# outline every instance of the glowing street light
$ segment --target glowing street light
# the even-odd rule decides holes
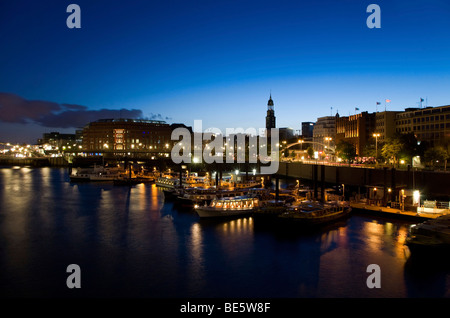
[[[376,141],[376,156],[375,160],[376,158],[376,164],[377,162],[378,157],[377,144],[377,140],[379,136],[380,138],[380,134],[379,133],[375,133],[374,132],[373,137],[375,137]]]

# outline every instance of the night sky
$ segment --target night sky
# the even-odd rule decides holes
[[[450,2],[446,0],[370,1],[329,0],[299,1],[248,1],[244,0],[170,1],[124,1],[82,0],[32,1],[0,1],[0,142],[35,142],[45,131],[71,132],[97,118],[128,117],[155,119],[190,125],[197,119],[203,120],[203,127],[232,128],[264,127],[268,99],[270,92],[274,101],[278,127],[301,129],[301,121],[309,121],[338,112],[342,115],[354,114],[356,110],[373,112],[385,108],[385,98],[392,101],[386,105],[388,110],[402,110],[407,107],[418,107],[420,98],[425,98],[429,106],[450,105]],[[66,25],[67,5],[77,3],[81,9],[81,29],[69,29]],[[367,5],[377,3],[381,9],[381,29],[371,29],[366,26]]]

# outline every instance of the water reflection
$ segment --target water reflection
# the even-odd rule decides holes
[[[99,297],[415,297],[419,296],[448,297],[448,268],[440,267],[432,261],[419,264],[405,257],[404,245],[409,223],[354,215],[348,219],[330,226],[307,232],[299,229],[280,227],[272,223],[262,223],[250,216],[226,220],[200,220],[194,211],[177,207],[171,202],[165,202],[162,189],[150,184],[142,184],[130,187],[115,186],[110,183],[69,183],[65,169],[36,168],[0,169],[0,242],[1,246],[0,265],[5,281],[1,295],[38,297],[71,296],[64,286],[67,264],[79,264],[83,271],[83,295]],[[382,270],[382,288],[378,290],[368,289],[366,285],[368,264],[379,264]]]

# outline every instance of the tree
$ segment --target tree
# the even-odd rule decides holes
[[[399,153],[399,158],[402,158],[407,159],[408,162],[412,162],[412,158],[415,156],[423,156],[425,144],[419,142],[414,134],[415,133],[406,133],[408,134],[403,134],[397,135],[394,137],[399,139],[402,145],[402,148]]]
[[[340,141],[336,146],[336,151],[337,155],[346,161],[351,161],[355,158],[356,154],[356,150],[354,145],[351,143],[344,141]]]
[[[449,154],[445,148],[441,146],[437,146],[427,149],[424,153],[424,160],[430,162],[432,167],[435,167],[435,163],[439,161],[444,162],[446,167],[446,161],[450,158]]]
[[[383,157],[387,160],[391,160],[395,165],[398,161],[399,155],[402,150],[403,145],[399,137],[394,137],[386,140],[385,144],[382,146],[381,153]]]

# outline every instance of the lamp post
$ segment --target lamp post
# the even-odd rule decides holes
[[[326,142],[327,140],[327,148],[329,152],[330,146],[330,142],[332,139],[332,137],[325,137],[326,138],[324,138]]]
[[[304,140],[303,139],[299,139],[298,142],[301,146],[300,150],[301,148],[301,153],[303,150],[303,146]]]
[[[377,138],[381,136],[380,135],[379,133],[375,133],[374,132],[373,137],[375,137],[376,141],[376,154],[375,158],[376,156],[375,160],[376,158],[376,164],[378,161],[377,162],[378,157],[377,144]]]

